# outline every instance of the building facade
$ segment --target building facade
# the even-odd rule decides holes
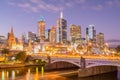
[[[17,43],[17,39],[14,35],[13,28],[11,28],[11,31],[8,35],[8,45],[10,50],[23,50],[23,46],[22,39],[21,37]]]
[[[97,36],[97,44],[101,47],[105,46],[104,45],[104,34],[103,33],[99,33]]]
[[[28,40],[32,40],[30,41],[32,42],[36,41],[37,37],[35,33],[34,32],[30,32],[29,30],[28,35]]]
[[[57,38],[56,36],[57,43],[66,43],[67,39],[67,22],[63,17],[63,13],[61,11],[60,16],[60,17],[57,21],[57,28],[56,30],[57,34]]]
[[[44,19],[40,19],[40,21],[38,21],[38,34],[40,41],[44,41],[45,39],[45,33],[46,23]]]
[[[81,35],[81,26],[79,26],[72,24],[70,27],[70,41],[73,43],[79,44],[80,43]]]
[[[50,32],[50,43],[56,43],[56,27],[53,26]]]
[[[45,39],[48,41],[50,41],[50,33],[51,29],[47,29],[45,33]]]
[[[6,40],[5,36],[0,35],[0,44],[6,44],[7,43]]]
[[[91,40],[95,42],[96,40],[96,30],[94,29],[94,25],[89,25],[86,29],[86,37],[87,41],[90,41]]]
[[[11,28],[11,31],[8,35],[8,45],[10,49],[14,48],[16,45],[16,39],[14,35],[13,28]]]

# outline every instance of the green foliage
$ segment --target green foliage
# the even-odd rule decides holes
[[[117,52],[120,52],[120,45],[119,45],[115,48]]]
[[[44,66],[46,63],[44,60],[41,60],[41,66]]]
[[[79,46],[78,44],[77,49],[79,51],[83,50],[83,48],[80,44]]]
[[[9,49],[5,48],[1,51],[2,53],[5,57],[5,62],[7,61],[7,57],[6,59],[7,55],[8,53],[9,55]]]
[[[18,52],[16,56],[16,60],[23,62],[25,62],[25,61],[27,57],[27,55],[25,51],[20,51],[22,52]]]
[[[2,54],[6,54],[5,55],[9,53],[9,49],[5,48],[2,50]]]

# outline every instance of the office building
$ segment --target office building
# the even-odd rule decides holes
[[[70,27],[70,41],[74,44],[75,43],[79,44],[80,43],[81,35],[81,26],[79,26],[72,24]]]
[[[46,23],[44,19],[42,17],[39,22],[38,20],[38,34],[40,41],[44,41],[45,39],[45,33]]]
[[[57,30],[56,28],[57,36],[56,37],[57,43],[66,43],[67,41],[67,22],[63,17],[63,13],[61,11],[60,16],[60,17],[57,21]]]
[[[50,43],[56,43],[56,27],[53,26],[50,32]]]
[[[95,42],[96,40],[96,30],[94,29],[94,25],[89,25],[86,29],[86,37],[87,41],[93,40],[91,41]]]

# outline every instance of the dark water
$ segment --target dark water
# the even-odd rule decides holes
[[[103,74],[98,76],[94,76],[85,78],[78,78],[76,74],[74,73],[74,74],[72,73],[72,75],[70,72],[75,72],[77,70],[62,70],[56,71],[58,70],[54,71],[44,71],[44,68],[42,67],[35,66],[33,67],[28,67],[18,68],[4,69],[0,69],[0,80],[120,80],[120,71],[119,69],[118,74],[115,72],[114,72],[107,74]],[[68,73],[69,73],[70,73],[69,76]],[[65,74],[66,72],[67,74]]]

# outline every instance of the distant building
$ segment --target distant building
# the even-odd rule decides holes
[[[50,43],[56,43],[56,28],[53,26],[50,32]]]
[[[35,33],[33,32],[28,32],[28,40],[32,40],[30,41],[32,42],[36,41],[37,38]]]
[[[80,43],[81,35],[81,26],[79,26],[72,24],[70,27],[70,38],[72,43],[76,43],[79,44]]]
[[[23,47],[22,38],[19,39],[19,42],[16,41],[16,37],[14,35],[13,28],[11,28],[11,31],[8,36],[8,45],[10,50],[23,50]]]
[[[94,29],[94,25],[89,25],[86,29],[86,37],[87,41],[93,40],[91,41],[95,42],[96,40],[96,30]]]
[[[22,35],[22,40],[23,44],[26,43],[28,43],[28,39],[26,34],[24,32]]]
[[[50,39],[50,33],[51,29],[47,29],[45,32],[45,38],[48,42]]]
[[[0,44],[6,44],[7,42],[6,38],[5,37],[5,36],[0,35]]]
[[[101,47],[105,46],[104,45],[104,34],[103,33],[99,33],[97,36],[97,44]]]
[[[11,31],[8,35],[8,44],[9,48],[14,48],[16,45],[16,39],[14,35],[13,28],[11,28]]]
[[[45,33],[46,23],[44,19],[42,17],[39,22],[38,20],[38,31],[39,29],[38,33],[40,40],[40,41],[44,41],[45,39]]]
[[[66,43],[67,39],[67,22],[63,17],[63,13],[61,11],[60,16],[60,17],[57,21],[57,27],[56,31],[57,35],[56,37],[57,43]]]

